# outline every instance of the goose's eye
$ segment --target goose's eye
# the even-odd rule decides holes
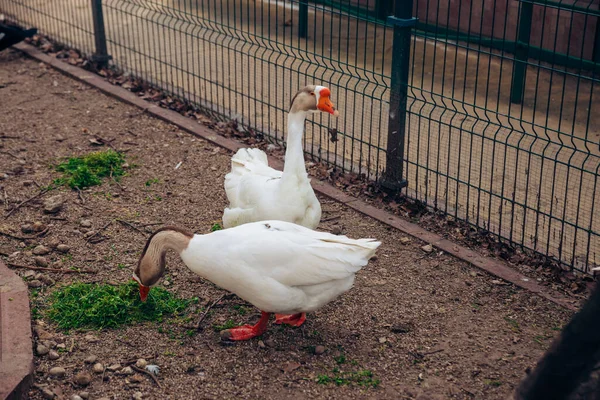
[[[310,92],[311,97],[312,96],[315,96],[315,93],[314,92]]]

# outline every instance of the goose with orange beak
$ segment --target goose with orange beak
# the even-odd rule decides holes
[[[178,227],[166,227],[158,230],[148,240],[133,275],[140,286],[140,297],[145,300],[151,287],[159,282],[165,271],[165,256],[168,250],[176,251],[191,271],[242,298],[261,310],[261,318],[256,325],[246,325],[220,332],[222,340],[246,340],[261,335],[266,331],[271,313],[290,315],[293,321],[299,320],[305,313],[317,310],[347,291],[353,286],[355,275],[374,255],[381,243],[373,239],[355,239],[316,231],[289,222],[277,221],[261,221],[247,224],[203,235],[193,234]]]
[[[225,179],[225,189],[230,205],[224,210],[223,221],[224,228],[229,228],[252,222],[268,220],[277,220],[290,222],[312,229],[317,227],[321,218],[321,207],[311,185],[305,166],[303,142],[305,119],[315,113],[325,113],[336,117],[340,114],[332,102],[330,89],[324,86],[310,85],[299,90],[292,99],[287,122],[287,142],[284,169],[280,171],[269,167],[267,156],[262,150],[242,148],[232,158],[232,167]],[[276,315],[276,322],[299,327],[305,320],[305,316]]]

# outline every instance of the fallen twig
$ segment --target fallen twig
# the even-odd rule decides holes
[[[146,227],[151,226],[162,225],[165,223],[161,222],[155,222],[157,223],[153,223],[141,224],[140,227]]]
[[[147,233],[138,228],[131,223],[127,221],[119,219],[116,219],[116,221],[142,234],[142,235],[147,236]]]
[[[5,215],[5,219],[9,217],[11,215],[21,207],[27,203],[41,196],[49,191],[49,189],[46,189],[42,190],[37,194],[32,197],[29,198],[20,203],[14,208]]]
[[[321,220],[321,222],[327,222],[339,219],[342,217],[338,215],[339,216],[334,216],[326,218]]]
[[[77,193],[78,191],[78,196],[82,203],[83,204],[85,204],[85,198],[84,198],[82,193],[80,189],[77,187],[76,186]]]
[[[138,347],[136,346],[130,342],[120,338],[116,338],[116,340],[131,347],[136,348]]]
[[[162,387],[159,382],[155,375],[144,369],[142,369],[134,365],[130,365],[131,368],[138,372],[143,373],[151,377],[152,379],[156,384],[159,388],[163,388]]]
[[[113,221],[111,219],[109,222],[100,229],[94,233],[94,234],[87,238],[86,242],[91,242],[93,238],[94,238],[99,234],[105,230],[108,226],[112,224]],[[95,240],[94,243],[97,243]]]
[[[16,136],[0,135],[0,139],[20,139],[20,137]]]
[[[50,272],[67,273],[75,273],[92,274],[96,274],[96,271],[80,270],[61,269],[57,268],[37,267],[33,266],[29,266],[11,263],[7,262],[6,264],[10,267],[16,268],[27,269],[42,271]]]
[[[6,232],[0,231],[0,235],[1,235],[12,238],[18,240],[29,240],[36,239],[36,237],[25,237],[14,235],[11,234]]]
[[[48,225],[44,230],[40,232],[35,235],[37,237],[41,237],[45,235],[50,229],[50,228]]]
[[[227,294],[223,294],[216,300],[209,305],[205,310],[203,314],[199,319],[196,325],[189,327],[185,327],[188,328],[198,330],[200,329],[201,324],[208,314],[210,310],[224,298],[228,295]]]

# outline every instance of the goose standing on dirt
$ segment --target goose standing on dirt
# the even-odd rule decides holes
[[[232,168],[225,178],[225,189],[230,205],[224,211],[223,224],[226,229],[251,222],[267,220],[278,220],[290,222],[312,229],[317,227],[321,218],[321,207],[311,185],[306,171],[302,141],[303,137],[305,120],[309,113],[326,112],[335,116],[339,114],[330,99],[331,92],[327,87],[310,85],[305,87],[293,97],[288,115],[287,142],[283,172],[269,167],[267,156],[262,150],[253,148],[241,148],[232,158]],[[304,315],[299,318],[277,314],[275,324],[283,323],[294,326],[299,326],[306,320]]]
[[[156,285],[165,272],[165,255],[168,250],[175,250],[190,270],[247,301],[261,310],[263,316],[255,326],[248,325],[221,331],[222,340],[246,340],[265,333],[271,312],[291,315],[292,320],[300,320],[305,313],[314,311],[324,306],[352,287],[356,274],[375,253],[381,243],[373,239],[350,239],[346,237],[315,231],[292,223],[281,221],[261,221],[247,224],[203,235],[193,234],[177,227],[164,227],[155,232],[148,240],[132,277],[139,283],[141,300],[145,301],[151,286]]]

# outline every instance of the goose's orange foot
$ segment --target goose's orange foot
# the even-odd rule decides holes
[[[300,313],[296,314],[289,315],[279,314],[275,314],[276,318],[275,324],[286,324],[291,326],[298,327],[302,325],[305,322],[306,318],[306,314],[304,313]]]
[[[267,329],[270,313],[262,312],[261,318],[256,325],[245,325],[230,329],[224,330],[220,332],[221,340],[226,341],[239,341],[248,340],[255,337],[262,335]]]

